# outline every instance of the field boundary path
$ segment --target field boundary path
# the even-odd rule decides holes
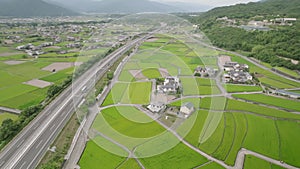
[[[19,113],[20,115],[22,111],[17,109],[15,109],[4,107],[0,107],[0,112],[5,112],[19,115]]]

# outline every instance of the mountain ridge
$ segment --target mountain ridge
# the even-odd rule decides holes
[[[77,15],[77,13],[68,9],[52,4],[50,4],[41,0],[0,0],[0,16],[22,17],[45,16],[70,16]]]
[[[86,0],[62,0],[64,1],[56,0],[46,0],[49,2],[56,4],[61,4],[65,7],[68,7],[69,9],[73,9],[77,10],[81,12],[92,13],[107,13],[111,14],[114,13],[129,13],[154,12],[167,13],[178,12],[182,12],[187,11],[183,8],[181,8],[177,6],[174,6],[169,4],[146,0],[104,0],[100,1]]]

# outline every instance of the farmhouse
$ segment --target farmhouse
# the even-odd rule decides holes
[[[253,78],[250,74],[249,72],[237,71],[231,70],[233,71],[231,71],[226,74],[224,74],[224,79],[226,83],[231,83],[229,82],[236,83],[245,83],[249,81],[252,81],[253,79]]]
[[[150,111],[154,113],[158,113],[162,111],[166,108],[166,105],[164,103],[160,102],[156,102],[152,103],[146,107],[150,110]]]
[[[205,77],[210,77],[215,75],[216,71],[214,69],[210,68],[203,68],[200,66],[198,66],[194,71],[194,76]]]
[[[227,62],[223,65],[224,71],[227,71],[228,72],[233,70],[238,71],[248,71],[249,67],[247,64],[240,64],[236,62]]]
[[[295,22],[297,21],[297,18],[275,18],[274,22],[276,23],[285,24]]]
[[[165,78],[163,85],[159,85],[157,86],[157,90],[158,92],[169,93],[173,93],[177,92],[177,90],[180,86],[180,81],[178,77],[169,77]]]
[[[183,104],[180,109],[180,113],[182,113],[183,114],[185,118],[189,117],[195,110],[193,103],[189,102],[188,102],[184,104]]]

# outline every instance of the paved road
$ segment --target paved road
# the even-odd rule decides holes
[[[238,153],[235,164],[233,167],[228,167],[228,169],[242,169],[244,165],[245,157],[247,155],[251,155],[263,160],[264,160],[273,164],[275,164],[284,168],[291,169],[299,169],[299,168],[289,165],[285,163],[283,163],[279,161],[265,156],[255,152],[242,148]]]
[[[78,102],[73,100],[76,97],[82,98],[82,93],[81,89],[89,85],[96,75],[104,74],[111,64],[118,60],[118,58],[131,48],[146,37],[144,37],[135,40],[122,47],[104,59],[100,62],[96,64],[83,75],[76,80],[73,85],[68,88],[60,95],[48,106],[27,126],[1,151],[0,156],[0,168],[11,169],[30,169],[35,168],[53,141],[60,132],[74,112],[74,106],[76,106],[82,101],[78,98]]]

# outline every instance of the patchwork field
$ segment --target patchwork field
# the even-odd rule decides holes
[[[142,71],[143,75],[147,77],[149,79],[154,79],[162,77],[161,76],[161,75],[158,69],[152,68],[148,69],[146,69]]]
[[[207,159],[200,155],[183,144],[178,144],[177,146],[170,150],[162,154],[148,158],[141,158],[140,160],[145,167],[150,169],[155,168],[159,169],[170,168],[194,168],[203,164],[207,162]],[[137,157],[139,156],[138,154]]]
[[[247,155],[245,159],[244,168],[245,169],[261,168],[268,169],[284,169],[284,168],[268,162],[262,160],[253,156],[249,155]]]
[[[210,79],[194,78],[180,78],[182,84],[183,92],[183,93],[185,96],[190,95],[207,95],[220,94],[220,92],[215,83],[215,80]]]
[[[142,112],[135,110],[135,108],[126,107],[120,106],[109,108],[102,111],[102,113],[98,115],[93,124],[92,129],[98,132],[100,132],[113,139],[121,143],[130,149],[140,144],[145,142],[154,136],[159,135],[165,131],[165,129]]]
[[[157,122],[153,122],[151,118],[146,115],[142,112],[135,110],[137,109],[132,109],[124,107],[112,107],[114,108],[109,108],[102,111],[103,116],[104,118],[109,124],[111,126],[118,132],[130,137],[139,138],[146,138],[155,136],[159,134],[165,130],[160,126],[155,123]],[[144,132],[144,131],[148,130],[148,132]]]
[[[225,88],[227,92],[231,93],[242,92],[251,92],[262,91],[262,88],[260,86],[256,86],[242,85],[232,85],[228,84],[223,87]]]
[[[82,156],[79,162],[80,167],[83,169],[88,169],[101,167],[99,168],[115,168],[121,164],[122,162],[126,160],[126,158],[118,155],[113,154],[107,151],[102,148],[96,143],[92,140],[87,143],[84,154]],[[120,151],[124,151],[124,155],[125,154],[127,153],[125,151],[121,149]]]
[[[234,110],[238,111],[251,112],[254,114],[260,115],[263,116],[269,116],[279,118],[286,118],[299,120],[300,119],[299,115],[291,113],[286,112],[286,111],[274,109],[257,105],[240,101],[228,99],[227,103],[226,110]]]
[[[275,107],[280,107],[291,110],[300,111],[300,102],[295,100],[290,100],[286,98],[281,98],[268,95],[260,94],[253,94],[249,95],[233,95],[234,97],[246,100],[254,101],[255,102],[262,103],[268,105],[277,106]]]
[[[152,79],[159,78],[164,76],[160,70],[164,69],[166,74],[173,76],[179,75],[182,84],[183,92],[182,98],[169,102],[168,106],[180,107],[183,103],[190,102],[194,104],[196,110],[188,119],[181,121],[172,121],[176,124],[175,131],[193,146],[232,167],[235,163],[238,152],[244,148],[300,168],[298,157],[300,150],[297,145],[300,140],[300,127],[299,123],[300,115],[283,110],[237,100],[222,96],[214,79],[198,78],[192,77],[194,69],[199,65],[216,64],[215,52],[204,47],[193,50],[181,40],[163,36],[143,43],[137,53],[126,64],[119,78],[119,82],[115,84],[101,107],[108,106],[96,118],[91,131],[96,138],[104,135],[133,151],[145,168],[189,168],[212,169],[223,169],[219,164],[208,160],[179,141],[172,133],[165,130],[161,125],[150,118],[143,112],[132,106],[122,106],[117,104],[129,104],[146,105],[150,103],[152,82],[144,82],[144,79]],[[263,89],[259,86],[231,85],[227,84],[223,86],[233,97],[279,107],[294,111],[300,111],[299,102],[291,100],[269,96],[262,94],[233,94],[241,92],[258,92]],[[251,73],[256,72],[260,81],[265,84],[278,88],[291,88],[300,87],[299,83],[287,80],[272,73],[262,69],[239,57],[232,55],[232,61],[249,64]],[[141,168],[134,159],[117,158],[103,153],[109,160],[116,159],[107,168]],[[246,156],[244,168],[276,168],[280,169],[280,167],[252,156]],[[85,161],[91,151],[87,147],[81,160]],[[104,143],[98,140],[98,144],[105,145]],[[82,161],[80,165],[86,165]],[[215,95],[209,97],[205,95]],[[95,160],[93,156],[89,155]]]
[[[51,64],[51,62],[38,61],[32,61],[20,62],[20,64],[8,64],[0,61],[0,69],[1,67],[0,76],[1,74],[0,83],[0,105],[3,106],[20,109],[23,109],[27,107],[38,103],[45,99],[48,88],[52,83],[57,84],[61,83],[68,76],[72,74],[73,68],[66,69],[58,72],[54,74],[52,72],[41,70]]]
[[[119,103],[134,104],[146,104],[150,103],[150,95],[152,83],[150,82],[135,82],[131,83],[116,83],[113,87],[111,91],[105,100],[102,106],[105,106]]]

